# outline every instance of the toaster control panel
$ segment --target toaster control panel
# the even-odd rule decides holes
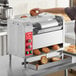
[[[25,34],[25,56],[29,56],[33,54],[33,33],[32,32],[28,32],[26,33]]]

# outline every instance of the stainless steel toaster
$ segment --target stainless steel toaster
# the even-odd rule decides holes
[[[20,57],[22,57],[24,60],[25,61],[21,63],[24,64],[26,74],[27,74],[29,70],[30,71],[30,75],[34,74],[38,73],[37,74],[42,72],[45,71],[47,72],[47,69],[45,68],[53,67],[51,68],[59,67],[63,65],[63,66],[67,64],[72,63],[72,57],[69,55],[64,53],[63,50],[65,42],[65,33],[64,33],[65,31],[64,26],[65,28],[64,21],[63,17],[47,13],[43,13],[33,17],[31,16],[20,16],[13,19],[9,19],[8,22],[8,48],[10,59],[10,65],[11,63],[11,59],[12,57],[10,56],[14,55]],[[34,55],[33,51],[37,49],[41,49],[45,47],[51,48],[50,47],[54,45],[55,45],[57,44],[61,46],[63,46],[59,49],[54,51],[53,49],[53,52],[50,48],[51,51],[48,53],[42,53],[39,55]],[[42,57],[45,56],[49,59],[48,60],[53,57],[60,57],[61,59],[60,61],[54,62],[49,61],[47,64],[42,65],[40,64],[41,65],[37,64],[40,62],[41,57]],[[38,65],[40,66],[37,66]],[[38,71],[39,70],[41,71]]]
[[[30,17],[22,18],[17,18],[8,20],[8,46],[9,54],[11,54],[22,57],[26,58],[24,57],[28,57],[32,55],[33,55],[33,51],[34,49],[38,49],[44,47],[52,46],[52,45],[64,43],[64,22],[62,17],[61,16],[57,16],[47,13],[43,13],[45,14],[41,14],[35,17],[31,17],[30,15]]]

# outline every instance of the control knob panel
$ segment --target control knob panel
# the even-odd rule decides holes
[[[25,56],[29,56],[33,54],[33,33],[32,32],[28,32],[26,33],[25,34]]]

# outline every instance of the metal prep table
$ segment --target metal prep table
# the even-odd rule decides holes
[[[1,55],[4,55],[4,37],[6,37],[6,55],[7,53],[7,33],[6,29],[8,28],[0,26],[0,32],[1,44]]]
[[[76,66],[76,63],[72,64],[68,64],[60,66],[49,68],[46,69],[48,70],[44,70],[36,71],[28,69],[24,69],[24,68],[21,64],[24,60],[23,59],[18,57],[12,56],[12,68],[9,68],[9,56],[7,55],[5,56],[1,56],[0,59],[0,76],[46,76],[48,74],[49,74],[62,70],[68,69],[74,66]],[[35,73],[35,74],[32,73],[36,72]],[[30,75],[30,74],[31,74],[32,75]]]

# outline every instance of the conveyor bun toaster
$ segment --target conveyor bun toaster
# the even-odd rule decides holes
[[[53,54],[51,54],[51,52],[46,54],[42,53],[40,54],[42,55],[37,56],[33,54],[33,50],[38,49],[40,49],[44,47],[49,47],[56,44],[63,45],[64,43],[64,37],[65,39],[64,32],[64,21],[62,17],[60,16],[53,15],[48,13],[44,13],[34,17],[29,16],[28,18],[28,16],[25,18],[16,18],[8,20],[8,46],[9,54],[12,55],[18,56],[24,58],[24,61],[25,67],[27,63],[30,62],[39,60],[42,57],[40,56],[44,56],[44,55],[48,57],[48,58],[53,56],[60,55],[60,52],[57,52],[57,51]],[[65,63],[67,61],[66,59]],[[62,60],[61,63],[63,62]],[[60,51],[62,51],[61,49]]]

